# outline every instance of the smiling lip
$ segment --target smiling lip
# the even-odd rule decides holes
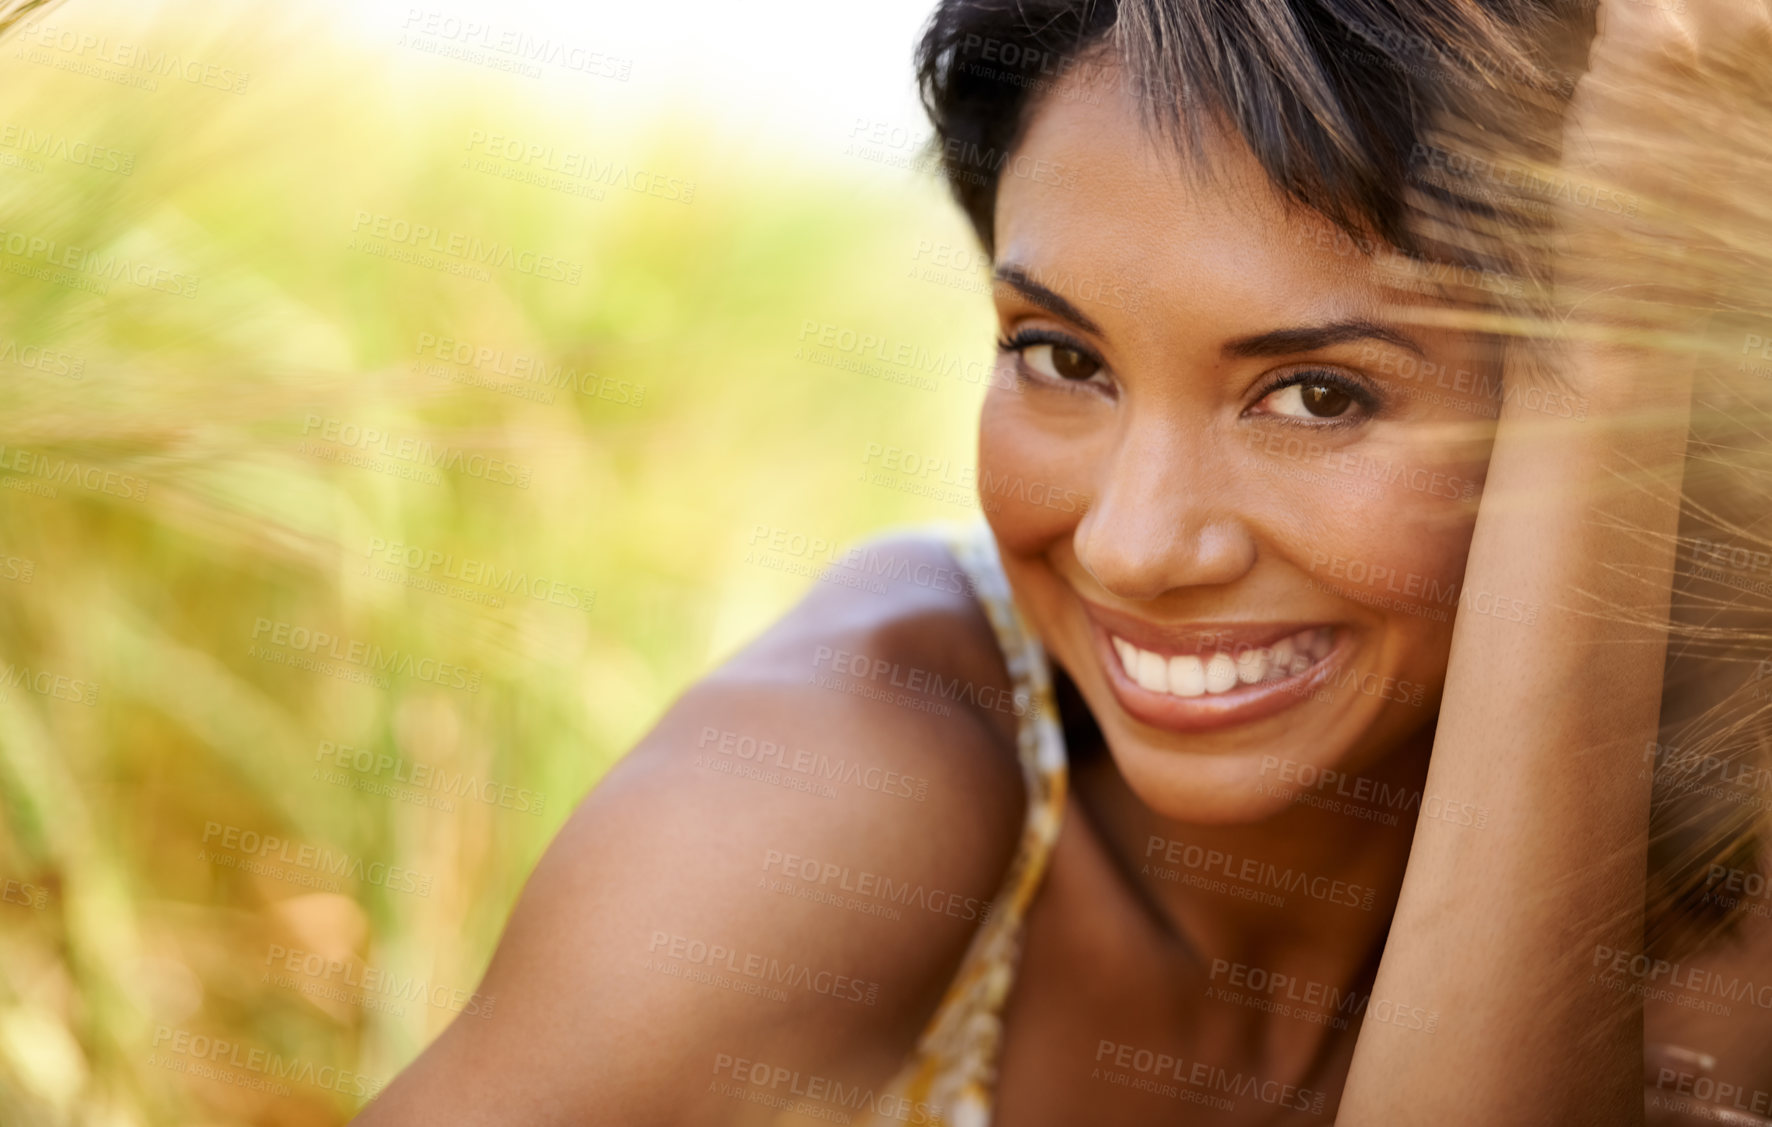
[[[1339,624],[1322,622],[1202,622],[1162,626],[1083,600],[1098,658],[1112,692],[1124,710],[1139,721],[1171,732],[1213,731],[1268,717],[1305,702],[1344,657],[1350,632]]]

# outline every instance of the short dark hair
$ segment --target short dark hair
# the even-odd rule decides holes
[[[985,248],[993,251],[992,224],[1000,170],[1026,129],[1031,107],[1070,73],[1109,68],[1137,94],[1150,127],[1188,154],[1209,122],[1241,136],[1275,185],[1289,198],[1322,214],[1365,246],[1375,239],[1416,257],[1485,258],[1474,246],[1433,246],[1409,219],[1409,192],[1491,222],[1531,223],[1530,204],[1501,198],[1491,184],[1456,184],[1438,131],[1462,122],[1463,133],[1540,149],[1573,86],[1571,62],[1592,35],[1592,0],[940,0],[923,33],[916,58],[919,90],[935,130],[941,170]]]

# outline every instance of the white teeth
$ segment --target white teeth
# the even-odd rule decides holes
[[[1326,657],[1334,642],[1334,629],[1322,626],[1281,639],[1269,647],[1247,648],[1234,655],[1223,650],[1210,654],[1163,655],[1140,648],[1117,636],[1110,636],[1126,676],[1147,690],[1187,698],[1228,692],[1239,686],[1285,678],[1304,672]]]
[[[1270,654],[1273,667],[1283,673],[1290,674],[1290,668],[1294,652],[1293,639],[1289,637],[1280,641],[1270,648]]]
[[[1168,691],[1167,664],[1163,657],[1153,652],[1140,650],[1138,654],[1138,660],[1136,680],[1141,687],[1151,691],[1164,692]]]
[[[1196,697],[1207,691],[1207,677],[1205,667],[1200,658],[1192,655],[1178,655],[1168,659],[1168,690],[1171,694],[1186,697]]]
[[[1122,663],[1123,670],[1129,678],[1137,680],[1137,658],[1138,650],[1129,643],[1117,636],[1111,637]]]
[[[1261,681],[1267,674],[1270,659],[1268,650],[1253,648],[1241,652],[1236,659],[1236,669],[1238,680],[1245,684],[1252,684]]]
[[[1208,692],[1215,693],[1224,693],[1238,684],[1238,672],[1235,660],[1228,654],[1219,651],[1210,659],[1205,668],[1205,679]]]

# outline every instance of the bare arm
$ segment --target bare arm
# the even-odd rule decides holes
[[[1691,350],[1626,346],[1621,329],[1703,323],[1702,310],[1752,292],[1764,269],[1706,242],[1733,220],[1725,205],[1769,172],[1762,153],[1723,136],[1721,128],[1772,131],[1763,97],[1730,105],[1725,126],[1698,124],[1692,106],[1721,100],[1736,76],[1709,65],[1772,40],[1764,6],[1692,0],[1689,18],[1664,6],[1604,0],[1599,35],[1569,120],[1565,168],[1643,193],[1645,218],[1613,229],[1593,213],[1566,223],[1562,272],[1576,287],[1585,320],[1603,308],[1614,343],[1578,342],[1557,358],[1556,375],[1591,403],[1583,422],[1535,418],[1514,400],[1504,407],[1467,570],[1466,595],[1494,594],[1540,606],[1535,625],[1461,611],[1428,781],[1429,792],[1488,805],[1498,816],[1481,832],[1426,818],[1418,825],[1402,893],[1337,1120],[1342,1124],[1642,1124],[1643,1007],[1628,960],[1642,953],[1650,779],[1639,769],[1642,748],[1656,736],[1694,364]],[[1384,1020],[1387,1005],[1440,1012],[1434,1032]],[[1631,240],[1672,260],[1673,267],[1632,254]],[[1690,192],[1719,190],[1714,208]]]
[[[1650,784],[1637,768],[1645,742],[1655,738],[1662,683],[1665,632],[1585,611],[1601,604],[1640,607],[1665,619],[1687,416],[1679,379],[1654,357],[1584,348],[1571,361],[1611,377],[1633,375],[1664,388],[1663,397],[1597,404],[1586,424],[1560,427],[1504,410],[1467,572],[1466,593],[1499,595],[1541,607],[1534,625],[1463,612],[1458,622],[1426,792],[1485,805],[1497,815],[1482,831],[1430,818],[1418,824],[1401,898],[1355,1054],[1339,1124],[1633,1123],[1641,1118],[1642,1008],[1638,997],[1589,983],[1596,950],[1640,952]],[[1439,1013],[1434,1031],[1384,1018],[1398,1009]]]

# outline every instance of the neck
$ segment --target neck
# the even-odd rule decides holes
[[[1239,965],[1338,987],[1356,982],[1373,969],[1397,901],[1421,799],[1432,732],[1431,727],[1345,785],[1310,791],[1280,813],[1256,823],[1213,825],[1177,821],[1155,814],[1128,787],[1109,753],[1079,757],[1070,779],[1078,808],[1089,819],[1119,869],[1160,927],[1171,932],[1207,973]]]

